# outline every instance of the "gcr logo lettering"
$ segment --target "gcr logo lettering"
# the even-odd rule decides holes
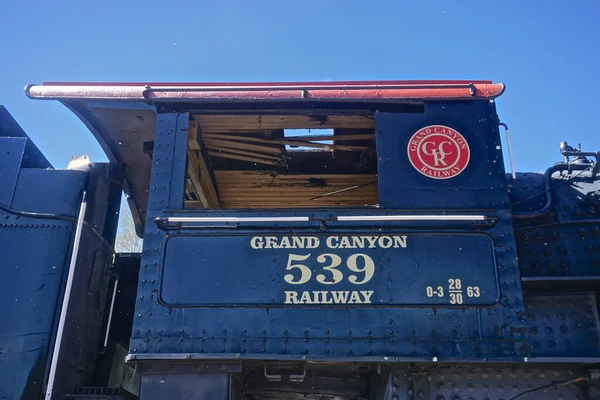
[[[470,150],[467,142],[463,136],[457,131],[446,126],[438,125],[431,125],[423,128],[416,132],[411,138],[408,144],[408,158],[415,169],[425,176],[436,179],[447,179],[455,177],[465,170],[470,160]]]

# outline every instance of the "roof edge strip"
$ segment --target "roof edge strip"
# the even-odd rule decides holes
[[[325,86],[353,86],[376,85],[420,85],[443,84],[467,84],[471,83],[478,84],[492,84],[492,80],[366,80],[362,81],[313,81],[291,82],[274,81],[272,82],[234,82],[236,81],[225,82],[128,82],[43,82],[44,85],[61,86],[152,86],[203,87],[234,86],[252,87],[261,86],[265,87],[282,86],[290,87],[317,86],[321,87]]]
[[[27,96],[34,99],[66,100],[70,99],[140,101],[178,102],[253,101],[261,100],[276,101],[359,101],[375,101],[430,100],[458,100],[491,99],[498,97],[504,92],[505,86],[501,83],[476,83],[465,81],[431,81],[424,83],[402,82],[371,82],[302,84],[298,83],[280,84],[228,84],[219,86],[208,84],[204,85],[176,86],[172,84],[160,84],[156,85],[142,84],[135,85],[78,84],[57,84],[29,85],[24,89]]]

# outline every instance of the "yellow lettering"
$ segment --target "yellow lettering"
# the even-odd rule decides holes
[[[368,236],[364,238],[369,242],[369,248],[374,248],[376,247],[377,237],[372,236]]]
[[[293,248],[304,248],[304,237],[293,237],[292,240],[293,244]]]
[[[344,236],[345,237],[342,237],[340,241],[340,246],[339,244],[338,248],[348,248],[350,247],[350,243],[348,237]]]
[[[298,304],[298,298],[297,300],[298,293],[294,291],[285,291],[285,293],[286,299],[284,303],[287,304]]]
[[[336,304],[343,304],[347,303],[347,299],[348,297],[349,291],[332,291],[331,293],[333,298],[333,302]]]
[[[371,304],[371,300],[370,299],[374,292],[374,291],[370,290],[372,291],[360,291],[364,298],[363,301],[364,304]]]
[[[337,242],[339,239],[339,237],[335,236],[329,236],[326,241],[326,244],[328,248],[337,248]]]
[[[407,246],[407,236],[394,236],[394,248],[403,247],[401,248],[406,248]]]
[[[306,240],[307,241],[306,246],[307,249],[317,248],[320,244],[320,240],[316,237],[307,237]]]
[[[277,237],[265,237],[266,241],[266,244],[264,248],[269,249],[273,248],[276,249],[278,248],[277,241]]]
[[[354,236],[356,237],[352,237],[352,248],[364,248],[364,243],[365,237],[361,236],[359,237]]]
[[[313,295],[312,301],[314,304],[318,304],[321,303],[319,299],[320,291],[312,291],[312,297]]]
[[[321,295],[321,304],[332,304],[332,300],[328,298],[329,291],[320,291]]]
[[[283,237],[281,240],[280,245],[279,243],[279,248],[293,248],[291,245],[290,241],[288,237]]]
[[[361,300],[358,292],[354,291],[351,292],[350,300],[347,302],[350,304],[361,304],[362,302],[362,300]]]
[[[260,249],[264,246],[263,245],[262,237],[253,237],[251,240],[251,247],[254,249]]]
[[[306,291],[305,290],[302,294],[300,301],[301,304],[313,304],[313,302],[310,296],[310,293]]]
[[[386,249],[392,247],[393,243],[392,239],[388,236],[381,236],[378,241],[379,247]]]

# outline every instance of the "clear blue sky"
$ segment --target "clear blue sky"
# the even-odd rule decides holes
[[[150,0],[64,1],[5,1],[0,12],[0,99],[56,167],[65,167],[71,155],[87,154],[95,161],[105,160],[103,153],[85,127],[59,102],[29,100],[22,91],[26,84],[47,81],[238,81],[405,79],[489,79],[505,83],[508,89],[498,102],[500,116],[510,127],[518,170],[542,170],[560,159],[558,145],[560,141],[582,142],[585,149],[600,150],[600,133],[597,129],[600,85],[600,1],[399,1],[154,1]]]

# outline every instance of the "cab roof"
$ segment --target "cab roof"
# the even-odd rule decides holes
[[[37,99],[95,99],[169,101],[179,101],[260,100],[356,100],[369,101],[420,99],[453,99],[494,98],[502,94],[505,85],[499,83],[495,84],[490,81],[480,80],[475,81],[463,80],[413,80],[409,81],[349,81],[315,82],[214,82],[210,83],[178,82],[96,82],[46,82],[41,85],[28,85],[25,90],[27,96]]]
[[[504,84],[485,80],[388,80],[384,81],[274,82],[49,82],[28,85],[25,89],[25,94],[32,99],[45,100],[59,100],[82,120],[103,148],[109,160],[126,166],[124,191],[127,195],[138,233],[141,234],[147,206],[151,161],[147,148],[154,138],[157,111],[212,110],[216,109],[235,110],[242,108],[246,112],[257,110],[284,114],[299,110],[338,109],[348,110],[358,108],[374,110],[423,104],[432,101],[467,101],[493,99],[501,95],[505,88]]]

